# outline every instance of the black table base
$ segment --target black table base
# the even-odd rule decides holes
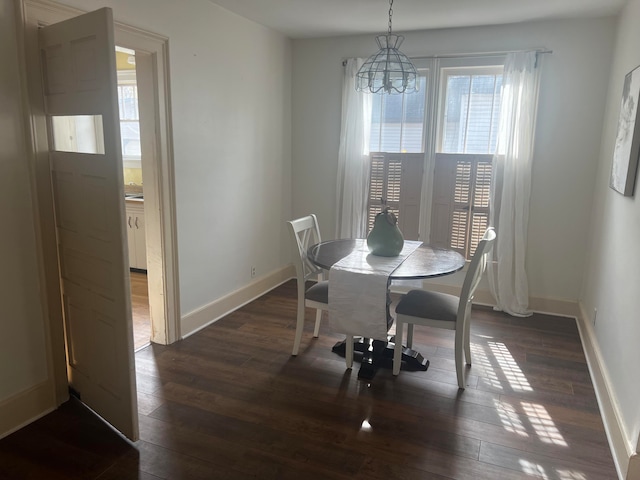
[[[354,361],[360,361],[361,365],[358,374],[359,379],[372,380],[379,368],[387,368],[392,369],[395,343],[394,344],[395,337],[390,337],[389,341],[373,340],[362,338],[354,338]],[[430,362],[419,353],[409,348],[403,347],[401,369],[412,371],[427,371]],[[346,350],[345,340],[337,343],[332,347],[332,351],[345,358]]]

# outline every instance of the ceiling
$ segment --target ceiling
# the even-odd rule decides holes
[[[542,19],[602,16],[616,14],[627,0],[395,0],[393,7],[393,30],[399,32],[428,29],[512,23]],[[389,0],[210,0],[234,13],[281,32],[292,38],[308,38],[383,32],[387,31]]]

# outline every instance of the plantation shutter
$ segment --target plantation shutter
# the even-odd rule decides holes
[[[433,208],[431,230],[431,244],[437,247],[454,249],[469,258],[472,256],[488,225],[489,217],[489,202],[492,177],[492,168],[491,155],[447,154],[436,154],[434,174]]]
[[[386,200],[386,166],[385,155],[382,153],[370,153],[370,180],[368,206],[368,220],[367,218],[368,231],[370,231],[373,225],[376,214],[381,211]]]
[[[402,154],[402,168],[401,189],[399,209],[400,213],[398,220],[398,225],[405,239],[410,240],[418,240],[419,236],[419,220],[424,154]]]
[[[456,182],[456,172],[457,160],[448,158],[455,155],[436,154],[436,159],[434,169],[432,204],[431,245],[442,248],[449,248],[451,241],[451,226],[453,217],[453,200]]]
[[[398,218],[398,225],[406,240],[417,240],[419,229],[419,213],[424,154],[394,153],[371,153],[371,164],[368,215],[368,221],[369,231],[373,226],[375,216],[387,205]]]

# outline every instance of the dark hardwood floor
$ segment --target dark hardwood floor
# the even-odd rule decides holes
[[[542,315],[519,320],[484,308],[474,309],[472,331],[474,360],[466,391],[457,389],[452,352],[452,332],[416,328],[414,346],[432,361],[428,372],[403,371],[395,379],[388,370],[380,371],[372,382],[358,381],[356,372],[345,369],[344,360],[330,351],[339,338],[324,323],[319,339],[312,339],[312,313],[309,309],[307,327],[298,357],[291,357],[295,320],[296,297],[295,284],[292,280],[190,337],[171,346],[150,345],[136,354],[141,439],[135,443],[127,442],[73,400],[51,414],[0,441],[0,479],[251,479],[508,479],[531,478],[570,480],[613,479],[617,478],[574,320]]]

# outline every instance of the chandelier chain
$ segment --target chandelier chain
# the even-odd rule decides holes
[[[392,8],[393,4],[393,0],[390,0],[389,5],[390,3],[389,12],[388,30],[388,34],[391,35],[392,31],[392,20],[393,10]]]

